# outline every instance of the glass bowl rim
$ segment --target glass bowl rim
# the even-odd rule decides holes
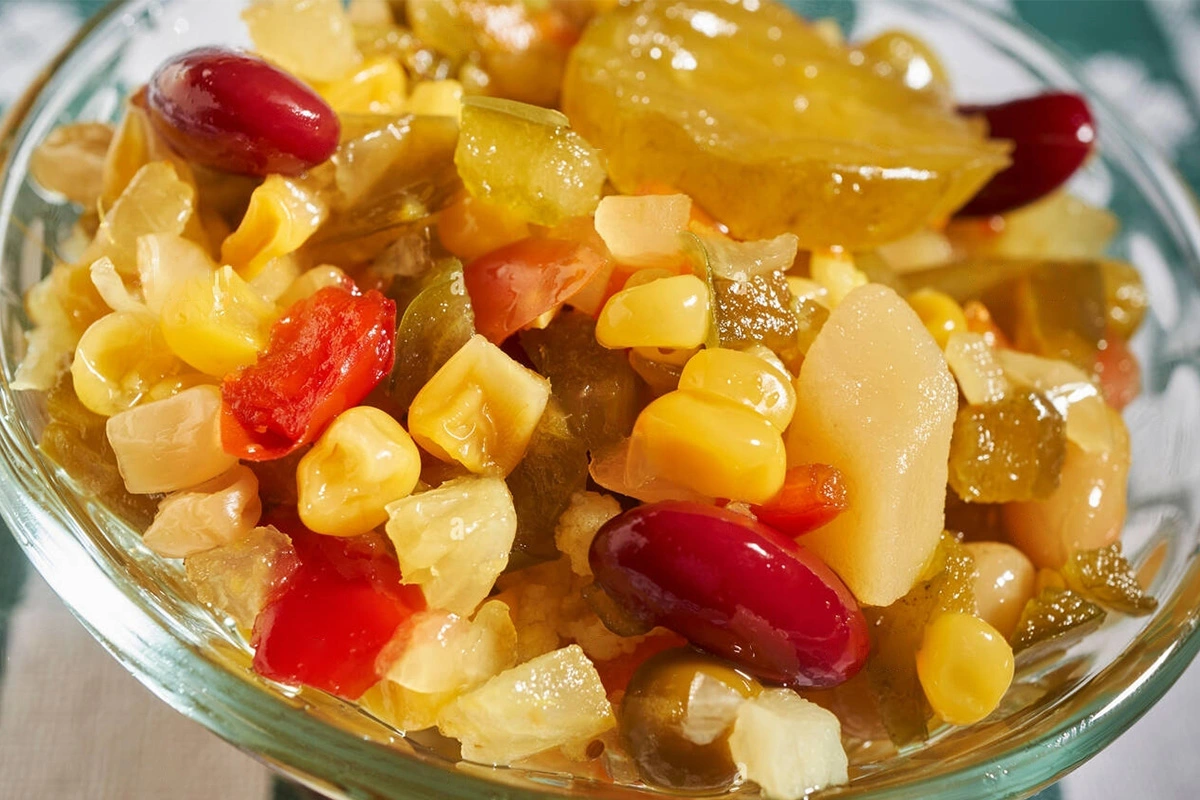
[[[36,496],[55,482],[20,423],[7,375],[0,375],[0,512],[31,563],[102,646],[160,699],[260,760],[320,790],[343,796],[403,794],[407,797],[474,796],[496,798],[560,797],[562,792],[510,785],[499,771],[489,780],[422,760],[331,725],[237,677],[185,634],[160,607],[142,603],[135,587],[117,585],[98,560],[71,509],[56,496],[47,509]],[[1126,676],[1116,668],[1134,660],[1151,624],[1113,661],[1084,683],[1074,696],[1088,699],[1081,708],[1011,749],[982,748],[945,772],[875,787],[867,796],[880,799],[921,796],[930,791],[949,797],[987,787],[1006,796],[1029,793],[1054,781],[1099,751],[1137,720],[1170,688],[1200,649],[1200,609],[1164,602],[1153,621],[1175,610],[1170,631],[1184,631],[1156,646],[1153,661],[1127,684],[1115,680]],[[1040,65],[1067,85],[1082,86],[1104,124],[1104,139],[1131,145],[1139,168],[1166,202],[1176,236],[1186,249],[1193,278],[1200,281],[1200,222],[1192,192],[1177,171],[1094,90],[1069,56],[1030,27],[973,4],[891,0],[901,6],[930,6],[994,44],[1000,43],[1028,54],[1035,51]],[[123,13],[142,14],[161,0],[111,0],[80,29],[12,105],[0,123],[0,187],[10,184],[9,170],[40,98],[51,95],[57,79],[91,39],[113,33]],[[1189,592],[1200,599],[1200,559],[1194,551],[1170,601]],[[625,787],[574,784],[572,794],[615,798],[643,792]],[[853,784],[831,794],[856,791]]]

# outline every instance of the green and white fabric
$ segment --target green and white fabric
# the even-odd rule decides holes
[[[78,798],[113,800],[187,799],[264,800],[308,797],[306,791],[272,777],[265,768],[167,707],[140,686],[87,635],[28,565],[13,539],[0,530],[0,795],[31,800]],[[1175,162],[1194,187],[1200,181],[1200,0],[976,0],[1027,22],[1082,62],[1089,77]],[[1200,735],[1200,663],[1192,667],[1161,703],[1110,748],[1039,797],[1044,800],[1138,797],[1179,800],[1198,796],[1200,765],[1193,748]],[[0,0],[0,111],[11,102],[103,0]],[[850,3],[827,0],[827,12],[848,27],[856,21]],[[1105,186],[1088,187],[1103,197]]]

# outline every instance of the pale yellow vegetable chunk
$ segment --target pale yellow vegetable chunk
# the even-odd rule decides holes
[[[595,225],[596,231],[617,261],[635,266],[650,267],[678,260],[682,245],[681,233],[687,229],[691,206],[690,197],[678,194],[638,196],[612,195],[601,199],[595,211]]]
[[[573,744],[601,734],[615,726],[615,717],[595,667],[578,645],[570,645],[538,657],[494,677],[478,688],[460,697],[440,714],[437,724],[441,732],[462,741],[462,754],[465,760],[499,765],[512,763],[552,747]]]
[[[797,800],[816,790],[848,782],[848,759],[841,742],[839,719],[831,712],[803,698],[790,689],[768,689],[739,706],[729,742],[731,754],[742,776],[758,783],[767,797],[779,800]]]
[[[430,454],[444,461],[460,463],[472,472],[507,475],[520,461],[549,399],[550,387],[547,380],[519,364],[482,336],[476,334],[454,354],[416,395],[408,411],[409,432],[417,443]]]
[[[957,405],[957,388],[938,346],[907,303],[890,288],[871,284],[852,290],[834,310],[806,356],[796,382],[797,409],[787,437],[788,464],[825,463],[841,469],[846,481],[850,507],[832,522],[805,537],[803,541],[841,576],[862,604],[887,606],[908,592],[936,548],[942,529],[950,441]]]
[[[221,445],[220,426],[221,392],[218,386],[199,385],[165,399],[146,403],[111,417],[106,424],[106,432],[128,491],[135,494],[177,491],[191,487],[221,475],[237,463],[237,458],[225,452]]]
[[[152,551],[169,558],[183,558],[231,543],[248,533],[257,525],[262,511],[256,475],[247,467],[239,464],[226,473],[191,489],[170,494],[161,501],[155,519],[143,536],[143,542]]]
[[[256,0],[242,15],[257,51],[286,70],[304,79],[318,81],[331,81],[345,76],[361,64],[362,56],[355,43],[354,32],[341,0]]]
[[[590,214],[596,209],[606,174],[600,153],[570,128],[567,118],[558,111],[499,98],[469,97],[462,104],[460,133],[454,157],[461,178],[472,195],[508,208],[527,221],[545,225],[554,225],[570,217]]]
[[[955,332],[950,335],[943,354],[969,405],[983,405],[1003,401],[1011,388],[1003,370],[998,362],[994,351],[983,334],[968,332]]]
[[[460,615],[469,615],[488,596],[497,578],[506,568],[516,533],[517,521],[512,497],[505,483],[498,478],[473,476],[449,481],[434,489],[393,502],[387,508],[389,520],[385,529],[395,548],[404,583],[419,585],[430,608],[444,609]]]

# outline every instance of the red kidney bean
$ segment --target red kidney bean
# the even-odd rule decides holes
[[[867,624],[850,592],[828,567],[802,547],[749,517],[725,509],[689,502],[663,502],[639,506],[605,523],[592,544],[589,559],[597,582],[626,612],[648,625],[661,625],[763,679],[798,686],[833,686],[850,678],[863,666],[869,647]]]
[[[957,213],[964,216],[982,216],[1006,212],[1037,200],[1062,185],[1084,162],[1092,150],[1096,132],[1093,117],[1084,98],[1072,93],[1050,93],[990,106],[964,106],[959,109],[962,114],[981,114],[987,119],[991,138],[1013,140],[1012,164],[992,178],[977,195]]]
[[[272,173],[295,175],[330,158],[337,146],[341,128],[335,112],[311,89],[297,79],[261,59],[232,49],[200,48],[179,55],[158,67],[148,86],[147,105],[155,129],[186,159],[222,171],[262,176]]]

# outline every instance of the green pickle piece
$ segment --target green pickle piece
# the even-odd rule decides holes
[[[448,258],[436,266],[421,279],[394,282],[389,294],[402,296],[415,286],[420,289],[402,313],[395,340],[395,361],[387,386],[387,394],[402,407],[407,408],[417,393],[446,361],[464,345],[474,333],[474,315],[463,278],[461,262]]]
[[[840,245],[856,251],[897,239],[953,212],[1008,163],[1008,143],[990,140],[979,120],[958,115],[951,100],[939,93],[909,89],[896,73],[846,46],[830,43],[811,25],[778,3],[719,4],[700,0],[650,0],[614,9],[594,20],[571,53],[563,86],[562,106],[578,132],[606,153],[611,181],[624,193],[634,193],[646,182],[666,184],[687,194],[744,240],[764,239],[788,231],[796,233],[804,250]]]
[[[1067,449],[1065,419],[1043,395],[1030,389],[1010,393],[1004,400],[984,406],[962,406],[956,416],[950,449],[949,484],[964,501],[979,503],[996,503],[1045,499],[1058,487]]]
[[[497,98],[471,97],[463,100],[460,137],[453,157],[462,181],[474,197],[505,207],[527,221],[551,227],[569,218],[591,214],[597,206],[606,176],[603,160],[599,152],[570,128],[568,119],[558,111]]]
[[[459,130],[453,118],[406,115],[398,118],[378,117],[357,118],[353,138],[343,142],[331,160],[334,191],[330,216],[301,250],[312,263],[326,262],[344,264],[369,261],[431,214],[448,204],[461,186],[453,160]]]
[[[727,744],[738,706],[761,692],[762,687],[757,681],[716,659],[687,648],[666,650],[650,658],[636,670],[622,701],[619,718],[621,738],[644,780],[650,784],[674,790],[692,792],[723,790],[731,785],[738,772]],[[698,745],[697,738],[708,741]]]
[[[415,34],[456,64],[473,66],[485,75],[487,93],[544,106],[556,105],[568,49],[561,32],[558,36],[547,35],[536,16],[538,12],[554,11],[559,24],[570,26],[583,23],[576,18],[588,12],[586,0],[573,0],[552,5],[544,0],[491,0],[468,2],[461,0],[409,0],[404,4],[407,21],[412,25]]]
[[[1128,272],[1122,271],[1106,281],[1106,262],[1097,260],[971,259],[950,265],[906,274],[905,283],[910,291],[925,287],[945,292],[960,303],[970,300],[982,300],[997,324],[1018,350],[1050,358],[1063,359],[1090,373],[1105,337],[1109,317],[1135,313],[1136,300]],[[1121,302],[1116,296],[1123,284],[1127,290],[1130,307],[1127,311],[1110,304]]]
[[[713,278],[715,304],[713,312],[721,347],[738,348],[760,343],[775,351],[781,351],[797,346],[799,323],[793,309],[793,299],[782,272],[774,271],[765,275],[756,275],[745,281],[734,281],[721,278]]]
[[[801,356],[806,354],[829,317],[831,310],[811,299],[802,299],[796,301],[792,307],[797,324],[796,349]],[[780,353],[781,357],[789,351],[785,350]]]
[[[555,543],[554,532],[558,520],[569,504],[573,494],[585,488],[588,475],[587,450],[582,439],[571,428],[567,414],[556,397],[552,396],[535,429],[524,456],[506,480],[512,496],[517,518],[517,530],[508,568],[514,570],[556,558],[560,555]]]
[[[624,351],[604,348],[595,339],[595,320],[581,312],[564,310],[544,329],[531,329],[520,333],[520,342],[538,372],[550,380],[554,395],[568,415],[572,430],[582,439],[587,450],[596,452],[625,438],[630,434],[640,408],[638,379]]]
[[[155,517],[159,495],[132,495],[126,489],[106,434],[106,419],[83,406],[75,395],[69,372],[45,395],[49,419],[39,441],[39,447],[46,456],[64,469],[82,489],[139,530],[147,528]]]
[[[1106,615],[1105,611],[1099,606],[1072,590],[1052,586],[1044,588],[1038,596],[1029,600],[1023,610],[1015,631],[1010,639],[1015,654],[1052,647],[1066,648],[1100,626]]]
[[[952,533],[944,533],[926,571],[927,576],[903,597],[888,607],[863,607],[872,636],[872,655],[865,666],[868,680],[877,698],[881,719],[893,742],[901,746],[925,740],[929,734],[928,725],[932,712],[918,678],[915,659],[922,642],[926,625],[937,614],[951,612],[974,614],[976,609],[974,593],[974,558]]]
[[[1103,548],[1074,552],[1061,571],[1064,579],[1072,590],[1103,607],[1126,614],[1140,616],[1150,613],[1157,608],[1157,600],[1145,592],[1138,580],[1134,570],[1122,554],[1120,544],[1115,543]]]
[[[797,319],[796,302],[787,285],[785,273],[777,269],[744,275],[744,280],[724,276],[742,273],[726,260],[728,254],[693,233],[683,233],[683,251],[690,261],[694,270],[709,286],[712,324],[705,345],[709,347],[739,348],[754,344],[762,344],[777,352],[798,350],[801,320]]]

